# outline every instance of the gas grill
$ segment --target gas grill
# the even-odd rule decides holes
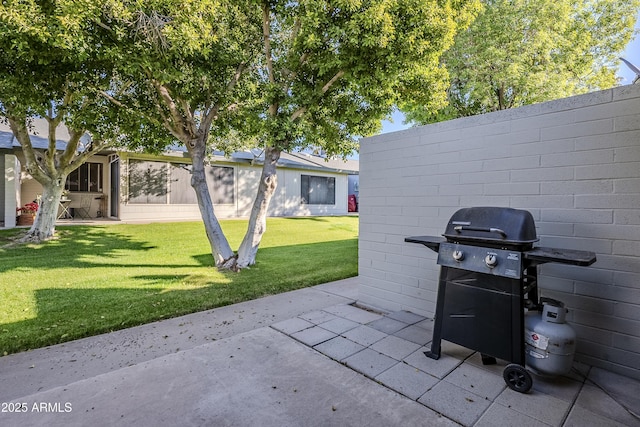
[[[438,289],[433,337],[430,351],[424,353],[430,358],[439,359],[441,351],[441,340],[446,340],[480,352],[484,364],[496,363],[496,358],[509,362],[503,374],[506,383],[511,389],[525,393],[532,387],[532,377],[525,368],[525,341],[524,318],[525,308],[541,310],[537,286],[537,265],[552,262],[583,266],[589,266],[597,260],[593,252],[540,247],[533,247],[538,240],[533,217],[528,211],[502,207],[472,207],[458,210],[451,218],[442,237],[430,236],[407,237],[404,241],[422,244],[438,253],[437,263],[441,266]]]

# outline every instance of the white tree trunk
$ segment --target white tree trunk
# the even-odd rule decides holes
[[[281,150],[271,147],[267,147],[265,151],[265,158],[260,181],[256,197],[252,209],[246,234],[239,248],[236,268],[241,269],[249,266],[255,264],[257,251],[262,237],[266,230],[266,221],[269,204],[277,187],[277,162],[280,158]]]
[[[213,256],[217,267],[222,268],[234,268],[236,256],[229,244],[215,215],[213,205],[207,185],[204,163],[205,142],[198,140],[193,143],[189,150],[192,158],[192,171],[191,184],[196,193],[199,207]]]
[[[39,207],[34,223],[25,236],[20,240],[24,242],[30,241],[33,242],[39,242],[44,241],[54,236],[55,232],[55,223],[57,219],[59,205],[63,190],[66,177],[43,183],[43,191]]]

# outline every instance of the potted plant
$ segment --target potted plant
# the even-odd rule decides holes
[[[34,221],[36,213],[39,207],[38,203],[34,202],[30,202],[19,208],[17,208],[18,217],[18,221],[17,225],[32,225]]]

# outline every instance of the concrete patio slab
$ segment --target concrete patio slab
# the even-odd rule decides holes
[[[491,404],[491,401],[447,382],[441,381],[430,390],[417,401],[433,409],[447,417],[463,425],[468,426],[473,425]]]
[[[278,322],[272,325],[273,328],[279,331],[290,335],[315,326],[314,324],[299,317],[294,318],[285,320],[281,322]]]
[[[315,346],[314,349],[337,361],[341,361],[363,350],[365,347],[338,335],[337,337],[322,343]]]
[[[432,360],[423,354],[430,348],[410,340],[417,333],[423,334],[433,323],[405,312],[394,312],[392,321],[405,324],[406,335],[386,333],[366,325],[375,322],[384,324],[386,314],[352,305],[359,279],[355,278],[262,299],[29,352],[0,357],[0,402],[26,405],[27,413],[0,413],[0,426],[171,426],[207,425],[234,426],[339,426],[454,425],[473,426],[506,425],[529,426],[640,426],[640,418],[634,413],[640,405],[640,382],[576,362],[568,376],[555,378],[534,377],[533,390],[525,395],[507,389],[501,377],[506,362],[483,366],[479,353],[443,340],[440,360]]]
[[[496,400],[497,403],[512,409],[520,413],[536,419],[549,425],[561,425],[567,416],[571,407],[571,403],[546,394],[540,393],[534,390],[526,394],[519,393],[507,388],[500,395]]]
[[[391,312],[386,315],[386,317],[396,320],[400,321],[409,325],[413,325],[414,324],[426,320],[426,317],[407,311],[403,310],[401,311]]]
[[[367,326],[363,325],[348,331],[341,335],[348,339],[364,346],[367,347],[382,339],[386,337],[387,335],[381,332]]]
[[[611,398],[627,409],[637,422],[640,417],[640,382],[624,376],[599,368],[592,368],[589,372],[586,383],[597,387]]]
[[[7,356],[0,358],[0,402],[4,402],[42,390],[64,385],[180,351],[185,350],[220,339],[293,318],[305,313],[331,306],[353,302],[350,298],[337,294],[342,287],[347,295],[353,294],[353,289],[357,289],[357,279],[348,279],[324,286],[331,289],[330,293],[313,288],[309,288],[188,315],[53,346]]]
[[[369,323],[366,325],[372,328],[382,332],[386,334],[392,334],[401,330],[408,326],[406,323],[396,320],[390,318],[384,317]]]
[[[598,386],[586,383],[582,388],[575,403],[575,407],[580,407],[600,416],[608,418],[620,424],[629,426],[640,427],[640,419],[633,416],[633,409],[638,410],[638,407],[624,407],[619,401],[615,399]]]
[[[341,318],[337,318],[323,323],[320,323],[319,326],[324,329],[328,330],[337,334],[341,334],[355,328],[356,327],[361,325],[356,322],[346,319]]]
[[[313,311],[309,313],[305,313],[299,316],[299,317],[312,323],[316,325],[327,322],[331,320],[338,319],[338,317],[332,314],[322,310],[316,310],[318,311]]]
[[[345,359],[344,364],[370,378],[374,378],[397,363],[397,361],[389,357],[370,349],[367,348]]]
[[[632,426],[638,424],[628,424],[620,423],[614,420],[602,416],[579,406],[574,406],[571,411],[566,421],[563,425],[563,427],[583,427],[587,426],[610,427]]]
[[[487,399],[494,400],[506,387],[505,383],[501,375],[496,375],[492,373],[464,363],[445,377],[445,381],[460,387],[466,390],[479,395]]]
[[[436,360],[426,357],[424,353],[429,348],[423,347],[404,359],[405,362],[437,378],[442,379],[462,363],[461,360],[445,354],[441,355],[440,359]]]
[[[436,384],[438,383],[438,379],[427,374],[405,363],[399,363],[379,375],[375,379],[390,388],[416,401],[420,397]]]
[[[312,347],[316,345],[329,340],[337,336],[337,334],[329,331],[318,326],[313,326],[313,327],[291,334],[291,338],[292,337],[301,342],[307,345]]]
[[[403,329],[402,329],[395,333],[393,335],[415,343],[421,346],[423,346],[432,341],[432,331],[422,328],[416,325],[410,325]]]
[[[453,425],[451,421],[418,403],[405,398],[269,328],[261,328],[246,333],[99,376],[21,398],[29,407],[38,402],[61,402],[71,404],[69,412],[35,412],[2,414],[2,426],[110,426],[114,425],[159,426],[293,426],[297,425],[328,426],[369,425],[373,426],[414,425]]]
[[[370,346],[370,348],[397,360],[401,360],[414,352],[420,348],[420,345],[414,343],[395,336],[389,335]]]
[[[365,324],[383,318],[381,314],[361,309],[349,304],[342,304],[340,305],[332,306],[325,308],[325,312],[326,311],[337,316],[363,324]]]
[[[474,427],[492,427],[504,425],[509,425],[521,427],[547,427],[549,425],[497,403],[493,403],[474,425]],[[589,424],[583,424],[582,427],[583,427]]]

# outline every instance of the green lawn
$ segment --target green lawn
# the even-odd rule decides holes
[[[0,230],[0,355],[44,346],[194,312],[357,275],[357,241],[358,217],[350,217],[270,218],[259,252],[256,265],[240,273],[220,272],[215,269],[203,227],[200,222],[146,224],[142,225],[121,224],[100,226],[69,226],[57,228],[58,238],[45,244],[13,247],[5,245],[22,230]],[[246,228],[246,221],[229,220],[221,222],[233,248],[237,248]]]

